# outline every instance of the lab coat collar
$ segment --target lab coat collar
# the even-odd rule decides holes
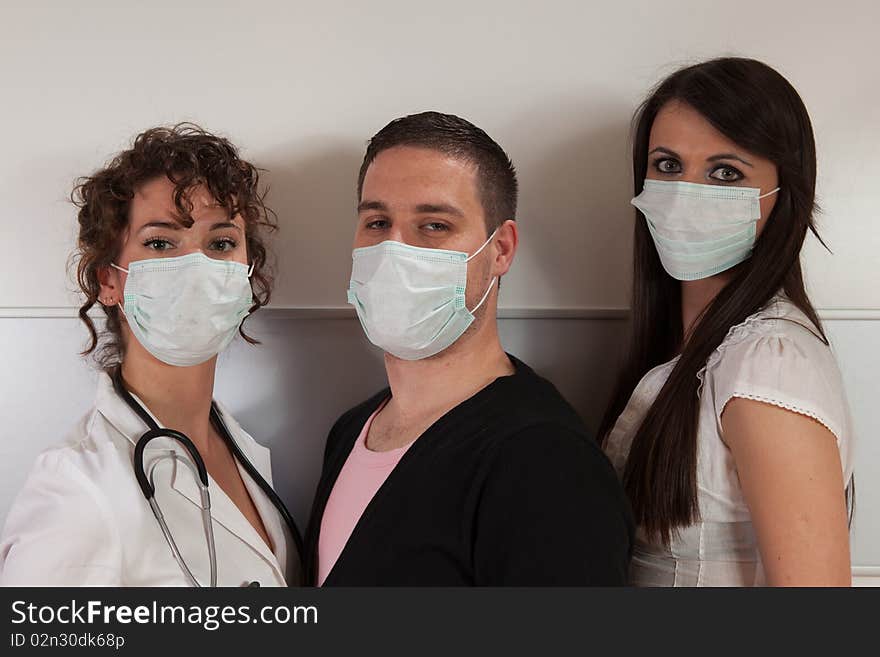
[[[259,554],[273,569],[281,581],[285,581],[283,570],[274,554],[235,504],[209,474],[208,485],[211,502],[211,514],[214,522],[220,524]],[[138,439],[149,429],[141,419],[116,392],[109,374],[102,372],[99,376],[96,398],[96,409],[125,439],[133,449]],[[218,402],[217,409],[230,434],[243,453],[266,480],[271,481],[271,469],[268,452],[245,433],[227,410]],[[171,482],[172,488],[197,507],[202,506],[198,485],[189,468],[174,466]],[[144,451],[145,468],[149,468],[150,458],[172,451],[188,459],[186,450],[176,441],[170,438],[156,438],[149,443]],[[241,476],[267,531],[274,515],[265,502],[262,494],[255,494],[258,487],[252,483],[246,472],[238,465]],[[137,396],[133,395],[160,427],[166,428]],[[270,536],[275,540],[274,532],[270,532]]]
[[[143,421],[119,396],[116,392],[110,375],[105,372],[99,373],[95,404],[97,411],[134,447],[139,437],[150,429]],[[182,448],[177,448],[174,440],[162,438],[154,440],[148,445],[147,449],[172,449],[184,454]],[[155,422],[161,427],[161,423],[138,397],[133,392],[132,395],[141,405]]]

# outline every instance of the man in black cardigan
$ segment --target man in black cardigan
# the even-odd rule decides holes
[[[358,179],[359,213],[349,297],[370,340],[384,350],[389,387],[342,416],[331,430],[307,535],[305,562],[307,582],[320,585],[625,585],[633,528],[627,504],[613,469],[576,414],[551,384],[501,348],[496,321],[498,282],[511,266],[519,240],[515,219],[517,184],[512,163],[501,147],[479,128],[460,118],[432,111],[393,120],[370,141]]]

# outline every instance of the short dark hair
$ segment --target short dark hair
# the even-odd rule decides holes
[[[410,146],[431,149],[472,163],[477,169],[477,188],[485,216],[487,233],[492,233],[504,220],[515,219],[518,189],[515,169],[509,156],[486,132],[464,119],[454,115],[428,111],[393,120],[378,132],[369,142],[358,177],[358,197],[360,201],[365,175],[370,165],[380,152],[399,146]]]

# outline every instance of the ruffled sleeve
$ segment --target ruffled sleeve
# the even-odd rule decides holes
[[[725,342],[708,361],[705,369],[700,376],[703,382],[703,394],[711,395],[721,437],[721,416],[728,402],[735,397],[765,402],[812,418],[824,425],[836,438],[839,447],[849,439],[849,413],[840,372],[830,347],[808,328],[794,321],[778,320],[773,322],[745,327],[735,339]]]

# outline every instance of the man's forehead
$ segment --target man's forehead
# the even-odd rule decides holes
[[[393,148],[379,153],[366,172],[362,192],[362,201],[389,201],[388,197],[408,197],[421,204],[438,204],[449,202],[451,196],[459,197],[463,195],[476,198],[476,167],[468,161],[431,149],[403,146]]]
[[[364,185],[372,180],[391,179],[413,179],[434,177],[440,182],[453,177],[473,180],[477,170],[476,165],[467,159],[429,148],[412,146],[398,146],[379,152],[365,173]]]

